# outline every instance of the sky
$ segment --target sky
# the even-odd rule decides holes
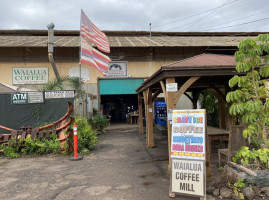
[[[268,0],[8,0],[10,1],[0,0],[0,30],[26,29],[39,30],[47,30],[46,25],[52,22],[55,24],[55,30],[80,30],[80,18],[81,8],[88,17],[100,30],[115,31],[149,31],[151,27],[151,31],[178,32],[269,32],[269,4]]]

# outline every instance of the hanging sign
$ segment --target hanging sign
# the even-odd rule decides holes
[[[205,197],[205,171],[206,173],[205,166],[206,151],[205,132],[206,134],[205,127],[206,121],[205,114],[205,110],[202,109],[198,110],[172,110],[172,125],[171,148],[171,161],[172,159],[171,168],[171,192],[194,196]]]

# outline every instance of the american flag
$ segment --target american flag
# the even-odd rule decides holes
[[[92,47],[89,43],[85,38],[81,37],[81,63],[83,63],[92,66],[102,73],[104,76],[107,72],[108,68],[108,63],[111,62],[110,58]]]
[[[91,42],[95,44],[96,44],[97,48],[102,51],[108,53],[110,52],[110,49],[108,40],[107,36],[94,25],[88,18],[83,11],[82,9],[81,12],[81,31],[80,33],[82,37],[84,37]]]

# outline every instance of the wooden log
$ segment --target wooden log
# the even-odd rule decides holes
[[[257,173],[256,173],[249,169],[243,166],[230,161],[227,163],[227,164],[233,167],[235,167],[251,176],[257,176]]]

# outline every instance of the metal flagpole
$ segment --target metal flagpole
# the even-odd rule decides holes
[[[82,102],[82,94],[81,79],[81,58],[82,52],[81,45],[82,41],[81,36],[81,19],[82,15],[80,18],[80,43],[79,58],[79,93],[80,91],[79,98],[79,105],[80,117],[82,114],[82,105],[83,107]],[[81,12],[82,14],[82,10],[81,8]]]

